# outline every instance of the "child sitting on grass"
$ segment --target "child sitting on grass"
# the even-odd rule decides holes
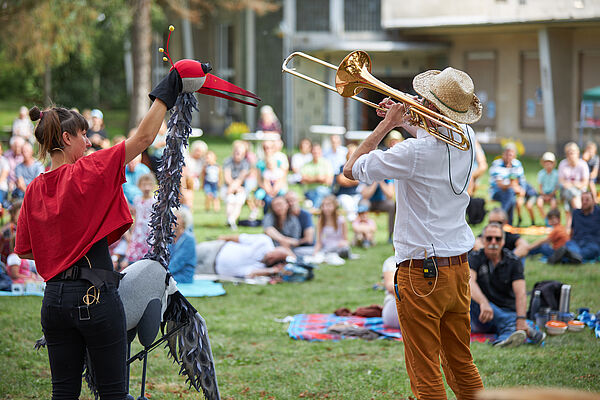
[[[557,263],[554,256],[556,250],[564,246],[569,239],[569,235],[565,227],[560,222],[561,218],[560,211],[556,208],[552,208],[547,215],[548,223],[553,229],[547,236],[536,241],[530,244],[528,255],[541,254],[547,257],[549,263]]]
[[[140,177],[138,181],[138,186],[143,194],[135,198],[132,209],[132,213],[135,219],[132,229],[131,238],[126,252],[128,265],[142,259],[146,253],[151,249],[147,241],[148,235],[150,230],[149,223],[153,205],[155,201],[153,194],[156,185],[156,181],[153,174],[145,174]]]
[[[368,248],[374,245],[374,240],[375,234],[377,227],[375,221],[369,217],[368,212],[368,207],[365,205],[359,205],[358,210],[358,215],[356,219],[352,222],[352,227],[354,231],[355,238],[354,239],[354,245],[360,246],[364,248]]]
[[[347,232],[348,230],[346,221],[344,217],[338,214],[338,204],[335,196],[331,195],[323,199],[320,208],[320,214],[317,226],[317,240],[314,251],[314,255],[320,252],[325,253],[336,253],[341,257],[346,259],[349,255],[349,244],[347,238]]]
[[[220,210],[219,187],[221,172],[221,168],[217,163],[217,159],[216,154],[212,151],[208,151],[206,155],[206,163],[203,170],[203,188],[206,196],[205,203],[205,210],[208,211],[212,208],[213,210],[218,212]]]
[[[546,217],[544,210],[544,205],[549,204],[551,209],[555,209],[557,205],[556,194],[559,188],[558,171],[555,169],[556,161],[555,155],[551,152],[545,152],[540,160],[543,167],[538,173],[537,179],[539,184],[539,195],[537,199],[537,207],[542,218],[545,219]]]

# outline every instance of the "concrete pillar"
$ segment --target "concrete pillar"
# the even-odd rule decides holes
[[[539,42],[540,64],[544,106],[544,117],[547,149],[555,152],[559,155],[563,155],[563,145],[567,142],[575,139],[574,134],[575,130],[573,125],[574,119],[572,109],[573,62],[572,51],[572,31],[567,28],[543,28],[538,33]]]
[[[286,146],[288,154],[292,153],[295,143],[294,144],[295,136],[293,131],[294,111],[294,98],[292,81],[293,77],[290,74],[282,73],[283,85],[283,101],[284,107],[282,123]],[[283,55],[282,60],[286,59],[293,50],[292,45],[292,37],[295,32],[295,18],[296,0],[284,0],[283,9],[283,21],[282,25],[283,37]]]
[[[255,14],[253,10],[247,9],[245,12],[245,23],[246,57],[246,78],[245,76],[246,84],[246,89],[256,94],[256,64],[255,21]],[[256,108],[251,106],[245,106],[246,121],[251,130],[254,131],[256,127]]]

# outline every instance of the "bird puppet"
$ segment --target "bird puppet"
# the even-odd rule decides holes
[[[128,365],[135,360],[143,360],[141,399],[145,399],[145,382],[147,353],[167,341],[168,353],[180,367],[179,374],[184,375],[187,383],[198,391],[202,390],[206,399],[215,400],[220,398],[213,358],[206,323],[197,311],[178,290],[175,282],[168,270],[170,256],[169,245],[173,242],[176,219],[172,210],[180,207],[180,185],[184,160],[183,150],[187,145],[191,130],[192,112],[198,109],[194,92],[220,97],[252,106],[257,104],[232,96],[239,95],[260,101],[259,97],[209,73],[212,69],[210,64],[184,58],[173,64],[168,52],[168,44],[174,27],[170,26],[166,49],[158,49],[172,65],[169,73],[150,94],[150,99],[160,98],[172,112],[167,124],[168,130],[165,149],[157,168],[158,189],[149,224],[151,230],[147,240],[151,249],[144,257],[126,268],[119,289],[125,312],[129,344],[137,336],[145,350],[129,358]],[[86,361],[85,378],[91,391],[98,398],[92,366]],[[159,328],[163,336],[155,341]]]

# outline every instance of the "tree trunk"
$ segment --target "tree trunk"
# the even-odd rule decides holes
[[[129,127],[132,128],[137,126],[148,110],[149,106],[149,101],[148,94],[151,89],[151,55],[150,51],[151,41],[151,19],[150,14],[151,0],[133,0],[132,3],[133,18],[131,30],[131,44],[133,71],[133,89],[130,101],[130,108]]]
[[[51,94],[52,90],[52,71],[51,67],[49,63],[47,63],[45,67],[43,82],[44,92],[44,105],[47,107],[51,106],[52,100]]]

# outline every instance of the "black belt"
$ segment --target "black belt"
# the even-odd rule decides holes
[[[106,283],[111,283],[118,287],[121,279],[124,275],[118,272],[102,269],[85,267],[74,265],[51,278],[48,282],[67,281],[84,280],[88,281],[97,288],[101,288]]]
[[[457,256],[445,257],[432,257],[435,261],[435,265],[438,267],[442,267],[461,264],[467,262],[468,258],[467,253],[462,254]],[[412,259],[412,264],[410,260],[405,260],[398,264],[397,263],[397,267],[404,267],[423,268],[423,259]]]

